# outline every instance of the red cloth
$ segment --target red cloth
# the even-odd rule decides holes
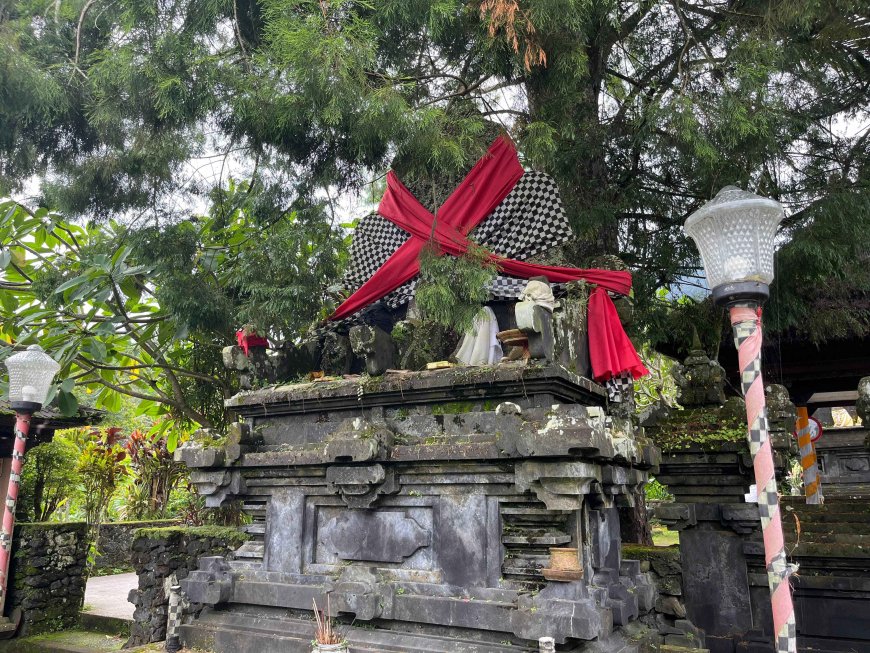
[[[268,347],[268,341],[266,338],[259,336],[255,333],[246,334],[244,330],[238,330],[236,334],[238,346],[241,347],[245,355],[248,356],[250,347]]]
[[[437,219],[413,196],[392,171],[387,174],[387,189],[378,209],[378,213],[412,235],[375,273],[330,316],[329,320],[339,320],[382,298],[414,277],[419,271],[419,255],[423,247],[432,240],[437,243],[442,254],[461,255],[468,247],[467,234],[499,205],[524,173],[511,140],[503,136],[498,138],[437,212]],[[631,291],[631,275],[627,272],[536,265],[491,254],[490,259],[496,262],[501,273],[520,278],[544,276],[551,282],[558,283],[583,279],[598,286],[590,297],[588,312],[589,336],[593,377],[601,382],[624,371],[630,371],[635,379],[648,373],[623,329],[606,289],[626,295]]]
[[[624,372],[630,372],[633,378],[639,378],[649,373],[640,359],[632,343],[624,331],[615,307],[605,289],[599,286],[591,294],[588,304],[588,336],[593,377],[597,382],[604,382]]]
[[[392,171],[387,174],[387,189],[378,209],[378,213],[412,235],[373,275],[330,316],[329,320],[340,320],[382,298],[414,277],[419,271],[419,253],[430,240],[436,241],[442,254],[461,255],[468,247],[467,234],[500,204],[523,174],[513,143],[503,136],[498,138],[437,212],[437,219],[413,196]],[[556,283],[582,279],[622,294],[629,294],[631,287],[631,274],[620,271],[588,270],[531,264],[490,254],[503,274],[523,278],[543,276]]]

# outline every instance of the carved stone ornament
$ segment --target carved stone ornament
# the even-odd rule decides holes
[[[348,510],[333,517],[319,530],[318,537],[320,543],[331,553],[341,560],[395,563],[400,563],[411,556],[420,548],[430,546],[432,535],[430,530],[420,525],[402,509],[373,511],[367,510]]]
[[[380,464],[363,466],[332,466],[327,469],[326,474],[327,487],[333,492],[340,494],[349,508],[370,508],[380,495],[396,493],[400,488],[392,469],[386,469]]]
[[[209,508],[217,508],[234,499],[247,490],[244,479],[241,475],[239,470],[225,469],[210,471],[191,470],[190,475],[190,481],[197,489],[197,493],[205,498],[205,505]]]
[[[601,468],[593,464],[582,462],[549,462],[525,461],[516,465],[515,472],[515,484],[520,491],[533,491],[549,510],[577,510],[582,507],[583,497],[589,493],[593,483],[601,481]]]

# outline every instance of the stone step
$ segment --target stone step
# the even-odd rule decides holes
[[[809,534],[850,534],[863,535],[870,534],[870,522],[815,522],[800,520],[800,529],[803,537]],[[785,514],[783,518],[784,530],[787,533],[796,533],[796,525],[792,517]]]
[[[196,622],[181,627],[182,641],[186,647],[219,650],[232,650],[238,653],[310,653],[314,621],[289,618],[277,619],[266,618],[244,613],[224,612],[213,612],[204,615]],[[384,629],[366,629],[340,625],[339,632],[350,642],[350,649],[355,653],[475,653],[533,652],[538,648],[528,648],[517,640],[500,642],[465,641],[431,635],[419,635]]]
[[[809,524],[814,523],[819,524],[826,523],[836,524],[855,523],[870,524],[870,515],[862,512],[835,512],[799,510],[790,511],[786,509],[782,511],[784,519],[787,519],[789,514],[796,514],[800,520],[802,524]]]
[[[129,636],[132,619],[130,620],[107,616],[94,614],[87,612],[80,613],[79,622],[81,629],[90,632],[103,633],[109,635]]]
[[[794,531],[786,530],[785,535],[786,542],[790,547],[794,547],[795,545],[836,543],[849,544],[863,544],[870,547],[870,534],[866,533],[855,534],[851,533],[821,532],[806,532],[802,530],[799,539],[796,535]]]
[[[802,542],[788,557],[800,561],[803,558],[825,558],[870,560],[870,548],[860,544],[828,543],[813,544]],[[744,543],[743,548],[746,553],[752,555],[764,555],[763,542],[754,541]]]
[[[842,512],[848,512],[853,513],[857,512],[870,513],[870,503],[866,502],[867,497],[855,498],[844,496],[833,496],[825,498],[824,504],[807,504],[805,498],[801,496],[783,496],[780,503],[799,509],[813,511]]]

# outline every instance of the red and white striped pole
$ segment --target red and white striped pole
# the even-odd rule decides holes
[[[19,493],[21,474],[24,463],[27,437],[31,419],[31,414],[24,412],[16,412],[16,421],[14,429],[14,438],[10,473],[0,535],[0,616],[3,615],[8,592],[8,577],[11,558],[15,518],[15,511]]]
[[[796,640],[796,625],[789,578],[792,569],[787,560],[785,549],[772,446],[770,441],[763,380],[761,370],[761,348],[762,344],[761,307],[754,301],[729,306],[732,327],[737,348],[742,389],[746,403],[749,447],[753,460],[764,546],[766,568],[770,590],[776,649],[778,653],[795,653],[797,649]]]

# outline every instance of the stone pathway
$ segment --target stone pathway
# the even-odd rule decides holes
[[[130,591],[138,586],[138,578],[135,572],[108,576],[93,577],[88,580],[86,587],[83,611],[89,614],[133,621],[134,606],[126,600]]]

